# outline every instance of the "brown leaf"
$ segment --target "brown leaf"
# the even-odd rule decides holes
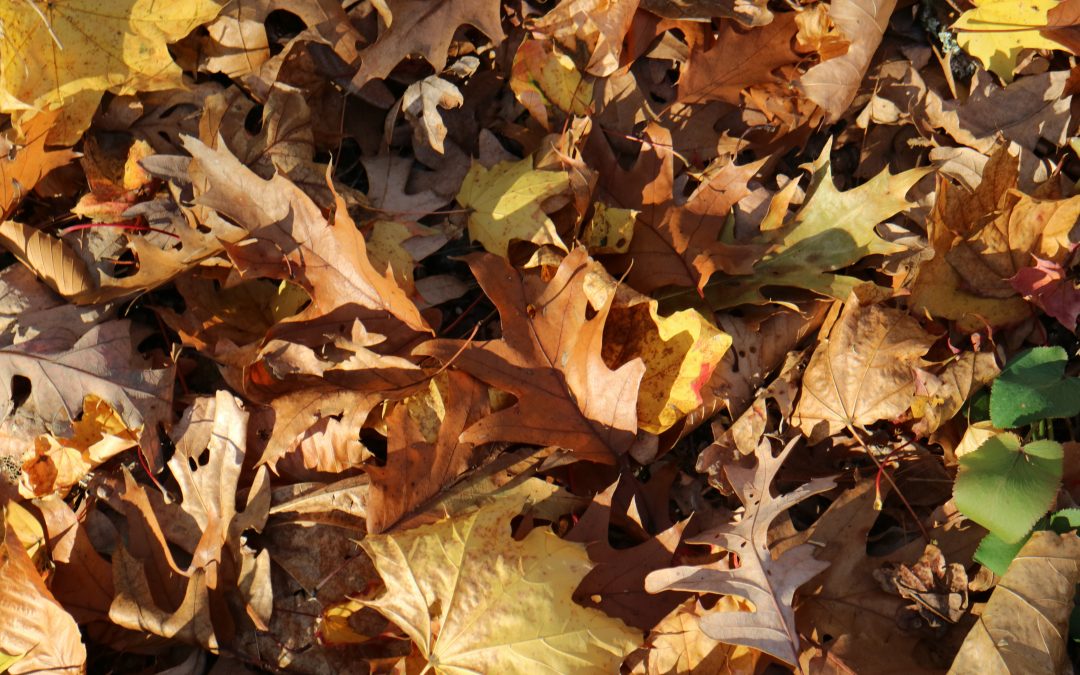
[[[7,402],[1,416],[16,414],[60,436],[69,436],[72,430],[71,422],[82,411],[84,398],[93,393],[119,411],[129,429],[138,430],[141,450],[153,468],[163,466],[157,425],[170,425],[172,392],[174,381],[173,367],[153,369],[133,349],[130,325],[127,321],[112,321],[94,327],[71,346],[62,347],[48,341],[47,336],[0,349],[0,390]],[[13,398],[13,380],[18,377],[29,379],[30,391],[28,402],[16,409]]]
[[[609,464],[629,449],[637,429],[636,408],[638,387],[645,368],[639,359],[611,371],[600,358],[603,328],[611,301],[589,320],[586,315],[588,303],[583,284],[591,261],[584,249],[575,249],[561,264],[553,279],[546,283],[536,275],[520,275],[503,259],[484,253],[466,258],[482,287],[499,310],[503,329],[503,339],[463,345],[458,341],[434,340],[419,346],[417,353],[437,356],[481,380],[517,396],[517,404],[480,420],[465,431],[460,440],[471,444],[498,440],[546,445],[555,444],[573,452],[580,459]]]
[[[308,291],[312,299],[311,306],[294,320],[301,321],[324,315],[343,305],[358,305],[369,309],[389,312],[415,331],[429,331],[427,325],[416,307],[392,278],[379,274],[368,261],[364,239],[347,213],[343,202],[338,198],[333,221],[328,223],[313,202],[293,184],[278,174],[266,182],[244,166],[225,148],[212,149],[194,139],[186,139],[185,146],[195,159],[190,170],[198,202],[233,219],[248,230],[251,239],[229,248],[230,255],[245,274],[286,279],[293,278]]]
[[[819,343],[803,376],[803,391],[793,418],[794,423],[813,443],[853,426],[864,426],[880,420],[898,418],[910,408],[915,391],[915,369],[925,364],[921,358],[937,339],[922,328],[917,321],[905,312],[877,305],[861,306],[853,296],[827,338]]]
[[[971,630],[949,671],[956,674],[1021,672],[1028,673],[1060,673],[1068,664],[1066,639],[1076,585],[1080,578],[1080,540],[1074,531],[1059,535],[1048,530],[1034,533],[1018,554],[997,586],[980,619]]]
[[[0,515],[4,528],[4,538],[0,545],[0,578],[4,579],[0,587],[0,622],[4,627],[0,632],[0,653],[21,657],[6,670],[13,675],[28,673],[85,673],[86,652],[78,627],[73,619],[54,598],[46,586],[7,519],[7,509],[0,509]]]
[[[412,55],[420,55],[432,65],[437,73],[444,69],[454,32],[465,23],[480,30],[498,46],[505,37],[501,24],[500,5],[496,0],[447,0],[434,6],[426,0],[389,0],[382,6],[389,15],[382,17],[387,26],[372,45],[360,51],[361,65],[351,84],[357,91],[373,79],[386,77],[401,61]]]
[[[538,19],[531,26],[534,32],[551,38],[562,46],[582,64],[585,72],[598,77],[609,77],[619,68],[623,42],[638,6],[639,0],[568,0],[558,4],[554,9]]]
[[[13,212],[20,201],[53,169],[66,165],[79,155],[67,148],[60,150],[45,150],[47,134],[60,115],[60,110],[39,113],[23,124],[24,141],[12,156],[0,158],[0,220],[4,220]]]
[[[269,440],[258,462],[258,466],[266,465],[276,472],[278,463],[292,456],[306,469],[319,472],[339,473],[360,466],[365,458],[366,450],[358,440],[358,431],[375,405],[381,401],[376,397],[356,391],[313,386],[274,399],[271,404],[274,410],[274,426]]]
[[[603,186],[619,207],[640,210],[628,253],[612,258],[611,270],[613,275],[626,270],[626,281],[639,292],[647,293],[664,286],[681,286],[702,289],[716,271],[722,271],[728,274],[747,274],[764,251],[762,247],[731,244],[720,241],[732,206],[748,193],[747,182],[760,169],[760,162],[739,166],[732,163],[707,169],[703,181],[684,203],[675,196],[674,154],[669,131],[657,125],[650,125],[646,131],[647,142],[633,167],[628,171],[619,166],[601,135],[592,133],[586,153],[605,179]]]
[[[700,103],[715,100],[736,104],[740,103],[742,90],[752,86],[774,82],[773,72],[782,66],[798,63],[802,57],[793,50],[792,42],[797,30],[794,13],[779,14],[770,24],[751,30],[736,26],[731,22],[722,22],[719,32],[709,47],[702,45],[691,45],[689,58],[681,73],[678,85],[679,100],[685,103]]]
[[[387,418],[387,454],[385,467],[370,465],[365,469],[371,480],[367,506],[367,527],[369,532],[380,533],[389,529],[403,517],[419,508],[478,462],[480,454],[475,444],[463,441],[459,438],[468,427],[490,414],[487,388],[465,373],[450,370],[444,380],[433,380],[429,391],[406,400],[394,408]]]
[[[692,592],[736,595],[748,599],[756,610],[748,615],[738,612],[713,612],[701,618],[700,627],[705,634],[720,641],[753,647],[791,664],[797,663],[800,639],[795,627],[795,618],[792,604],[795,591],[830,564],[814,557],[815,547],[807,544],[790,549],[774,560],[768,546],[768,531],[773,522],[781,513],[810,496],[832,489],[835,484],[832,478],[817,478],[788,493],[771,497],[771,485],[783,461],[795,446],[793,441],[777,456],[773,456],[769,441],[765,439],[759,447],[756,466],[752,469],[730,464],[724,469],[746,511],[740,521],[711,529],[688,539],[688,543],[715,545],[739,556],[739,568],[731,569],[726,557],[717,562],[699,566],[679,566],[649,573],[645,581],[646,589],[654,593],[666,590],[683,590]]]
[[[11,252],[53,290],[64,297],[79,296],[94,292],[96,286],[84,262],[67,243],[40,230],[15,221],[5,221],[0,224],[0,243]]]
[[[808,97],[827,111],[831,121],[835,121],[845,113],[853,100],[870,62],[882,39],[896,4],[896,0],[833,0],[829,7],[829,14],[833,21],[850,41],[847,52],[841,56],[825,61],[813,67],[798,82]]]

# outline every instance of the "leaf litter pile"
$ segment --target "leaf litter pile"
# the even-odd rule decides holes
[[[0,516],[0,672],[178,673],[934,673],[1064,672],[1079,654],[1080,620],[1070,626],[1080,573],[1080,382],[1077,359],[1080,142],[1071,96],[1080,89],[1080,1],[736,0],[9,0],[0,5],[0,242],[5,250],[0,275]]]

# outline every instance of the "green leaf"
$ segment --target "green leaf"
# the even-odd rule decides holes
[[[980,543],[973,557],[975,561],[983,565],[1000,577],[1004,575],[1013,559],[1030,537],[1030,533],[1013,543],[1006,542],[991,532],[985,536]]]
[[[995,427],[1006,428],[1022,426],[1043,419],[1070,417],[1080,414],[1080,378],[1063,378],[1068,355],[1062,347],[1039,347],[1024,352],[1009,362],[992,386],[990,406],[991,419]]]
[[[1037,521],[1050,507],[1056,495],[1062,475],[1063,449],[1057,442],[1045,440],[1032,442],[1022,447],[1018,437],[1009,432],[992,437],[976,450],[960,458],[960,468],[954,488],[955,504],[965,516],[988,529],[1006,543],[1014,543],[1023,538]]]

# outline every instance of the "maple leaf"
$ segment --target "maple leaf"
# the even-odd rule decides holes
[[[619,68],[623,42],[631,26],[638,4],[637,0],[569,0],[560,3],[545,15],[535,20],[531,25],[533,32],[552,38],[584,64],[583,69],[586,73],[600,77],[610,76]]]
[[[770,301],[763,293],[763,288],[775,286],[792,286],[806,289],[841,300],[846,298],[858,280],[831,272],[856,263],[865,256],[901,251],[903,247],[883,240],[875,233],[875,226],[911,205],[904,197],[911,187],[928,173],[929,169],[913,169],[894,175],[885,170],[864,184],[845,192],[838,192],[833,181],[830,161],[831,143],[827,143],[818,158],[809,167],[812,172],[806,199],[800,209],[781,226],[779,222],[770,222],[767,230],[763,223],[762,238],[774,242],[774,249],[755,264],[750,275],[718,279],[705,290],[705,296],[716,310],[745,303],[762,304]],[[783,217],[792,195],[783,190],[774,197],[769,217],[776,221]]]
[[[73,145],[87,128],[105,90],[119,95],[180,87],[181,71],[168,52],[167,43],[180,39],[200,25],[215,18],[222,6],[214,0],[197,0],[165,6],[153,0],[55,0],[4,3],[0,10],[0,24],[5,32],[0,51],[0,112],[12,114],[16,126],[23,129],[35,110],[63,109],[62,116],[49,131],[49,142],[60,145]]]
[[[592,101],[592,83],[584,79],[577,70],[572,59],[541,40],[525,40],[515,54],[510,83],[511,88],[519,101],[544,128],[550,130],[557,119],[554,114],[547,113],[549,109],[568,115],[586,115]]]
[[[425,0],[388,0],[378,6],[386,27],[372,45],[360,51],[360,67],[350,84],[357,90],[373,79],[386,77],[405,58],[414,55],[423,56],[438,72],[443,70],[454,33],[463,24],[474,26],[490,38],[496,47],[505,37],[501,24],[500,4],[495,0],[446,0],[433,5]]]
[[[818,344],[803,377],[803,391],[793,417],[796,426],[814,442],[854,426],[863,426],[880,420],[898,417],[910,408],[915,392],[915,368],[925,365],[921,358],[937,339],[919,326],[919,322],[905,312],[878,305],[862,306],[853,298],[827,338]]]
[[[528,157],[517,162],[502,162],[489,169],[474,161],[456,198],[463,207],[472,209],[469,218],[469,235],[491,253],[507,257],[509,244],[514,241],[527,241],[538,245],[551,244],[566,250],[554,224],[544,211],[543,204],[544,200],[566,192],[570,185],[569,175],[564,171],[548,171],[534,170],[532,157]]]
[[[591,318],[585,316],[588,302],[583,285],[592,262],[583,248],[572,251],[559,267],[553,279],[546,283],[535,275],[523,276],[502,259],[491,255],[472,255],[466,258],[478,281],[500,312],[503,332],[502,339],[463,345],[459,340],[433,340],[420,345],[414,352],[439,357],[479,379],[518,397],[516,405],[483,418],[466,430],[460,440],[477,444],[496,439],[541,445],[556,444],[570,450],[580,459],[610,464],[631,447],[637,428],[636,406],[639,386],[645,367],[635,359],[612,371],[601,359],[603,332],[611,301]]]
[[[1012,82],[1016,61],[1022,49],[1061,49],[1059,43],[1042,35],[1039,30],[1048,24],[1048,12],[1058,4],[1057,0],[1034,0],[1023,3],[1015,3],[1004,0],[973,0],[974,7],[962,13],[952,27],[958,44],[966,51],[981,62],[984,67],[998,75],[1006,83]]]
[[[833,488],[836,484],[832,478],[817,478],[788,493],[775,497],[770,496],[771,485],[781,465],[797,443],[791,442],[774,458],[768,440],[763,440],[757,451],[757,463],[753,469],[731,464],[725,466],[724,471],[746,510],[739,522],[718,526],[687,539],[687,543],[716,545],[739,556],[739,568],[731,569],[725,560],[701,566],[680,566],[652,572],[645,578],[646,589],[654,593],[669,590],[735,595],[748,599],[756,609],[753,613],[713,611],[700,619],[701,630],[708,636],[721,641],[755,648],[792,664],[798,663],[799,641],[792,604],[795,590],[827,567],[828,563],[814,558],[814,546],[807,544],[790,549],[775,560],[768,549],[768,530],[776,517],[802,500]]]
[[[553,672],[610,673],[640,641],[640,633],[598,611],[577,606],[571,599],[573,589],[591,568],[583,545],[561,540],[549,530],[535,527],[521,542],[512,538],[510,523],[524,505],[523,495],[511,491],[473,512],[394,534],[369,536],[360,541],[388,588],[379,599],[361,601],[396,623],[410,638],[420,653],[405,659],[407,664],[439,673],[466,672],[526,672],[540,668]]]

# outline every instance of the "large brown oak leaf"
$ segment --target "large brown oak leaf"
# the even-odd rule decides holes
[[[504,259],[488,254],[473,254],[466,259],[484,291],[500,311],[503,338],[464,346],[458,340],[434,340],[420,346],[415,352],[435,356],[487,383],[515,395],[518,403],[484,418],[464,431],[461,440],[471,444],[497,440],[544,445],[557,445],[573,451],[579,459],[609,464],[631,447],[637,430],[636,404],[640,382],[646,368],[637,358],[612,371],[601,358],[603,331],[610,305],[604,306],[589,320],[584,282],[592,262],[584,249],[577,249],[564,260],[549,283],[536,274],[522,275]]]

